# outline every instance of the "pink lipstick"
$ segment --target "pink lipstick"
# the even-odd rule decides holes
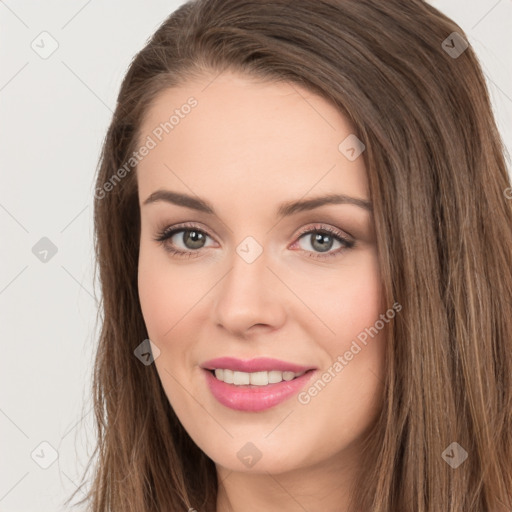
[[[296,364],[270,358],[259,358],[248,360],[242,360],[230,357],[223,357],[207,361],[201,365],[205,374],[206,382],[213,396],[223,405],[232,409],[240,411],[256,412],[266,410],[283,402],[300,391],[312,378],[315,373],[316,368]],[[220,378],[215,377],[215,369],[217,374]],[[257,381],[257,385],[252,383]]]

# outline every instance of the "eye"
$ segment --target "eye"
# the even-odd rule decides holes
[[[315,225],[304,229],[299,233],[297,241],[293,245],[299,244],[304,252],[308,253],[308,257],[319,259],[335,256],[354,246],[355,242],[346,237],[341,231],[326,225]],[[183,224],[183,225],[167,228],[159,232],[157,236],[154,240],[160,243],[166,251],[178,257],[195,257],[200,255],[200,249],[206,248],[205,244],[207,239],[211,237],[203,230],[199,229],[197,225],[191,224]],[[338,243],[341,247],[331,252],[334,243]],[[300,244],[303,239],[307,244]],[[308,245],[313,249],[308,249]],[[178,247],[181,242],[182,246]]]
[[[316,226],[306,228],[300,232],[298,241],[299,245],[303,239],[306,243],[301,248],[308,252],[309,257],[320,259],[338,255],[348,249],[352,248],[355,244],[355,242],[346,237],[342,232],[329,226],[321,225],[314,225]],[[341,247],[334,251],[330,251],[335,243],[339,243]],[[312,247],[312,252],[307,246]]]
[[[210,238],[204,231],[199,229],[196,225],[190,224],[182,225],[171,228],[167,228],[160,232],[155,240],[161,244],[167,252],[180,257],[194,257],[199,255],[199,249],[204,248],[206,239]],[[177,243],[181,242],[183,248],[176,248]]]

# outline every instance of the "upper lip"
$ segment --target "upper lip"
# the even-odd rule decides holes
[[[296,373],[300,373],[308,370],[315,369],[314,367],[301,365],[267,357],[261,357],[248,360],[243,360],[232,357],[221,357],[206,361],[200,365],[203,368],[208,370],[223,369],[227,369],[249,373],[261,371],[290,371]]]

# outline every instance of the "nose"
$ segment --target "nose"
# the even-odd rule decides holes
[[[264,250],[254,261],[246,260],[235,252],[230,260],[231,268],[215,289],[213,315],[213,319],[216,325],[238,338],[244,338],[257,331],[260,332],[265,330],[270,332],[280,328],[285,321],[286,313],[286,288],[270,269],[271,263]]]

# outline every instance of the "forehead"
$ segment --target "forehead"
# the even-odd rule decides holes
[[[280,82],[259,82],[247,77],[226,71],[219,76],[211,76],[162,91],[149,109],[140,130],[140,142],[152,139],[154,146],[138,164],[137,175],[141,200],[157,188],[168,186],[185,192],[188,186],[193,192],[206,197],[227,191],[236,192],[239,201],[250,200],[264,190],[266,203],[274,196],[277,203],[289,197],[295,199],[309,193],[339,192],[368,198],[366,174],[362,157],[351,162],[339,149],[340,143],[354,132],[354,128],[344,116],[327,100],[295,84]]]

